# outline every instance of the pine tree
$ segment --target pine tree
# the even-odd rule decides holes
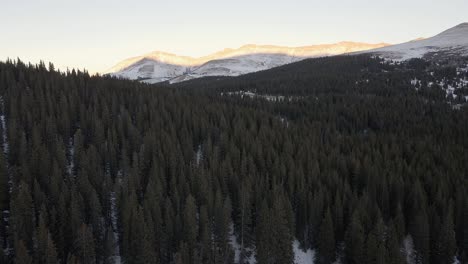
[[[58,259],[56,248],[46,224],[44,217],[45,212],[40,214],[39,219],[39,225],[37,229],[37,236],[36,234],[37,242],[36,259],[41,263],[46,263],[48,264],[57,263]]]
[[[190,195],[189,195],[186,200],[184,209],[183,218],[183,232],[185,240],[190,249],[193,249],[197,240],[198,229],[197,216],[197,209],[194,197]]]
[[[426,263],[429,261],[430,247],[429,243],[430,243],[429,225],[426,213],[421,210],[416,215],[411,224],[411,229],[410,227],[411,234],[413,238],[416,252],[416,259],[417,263]]]
[[[262,203],[257,215],[256,236],[256,254],[257,252],[256,259],[258,264],[268,264],[273,263],[274,259],[273,258],[273,248],[272,243],[275,242],[273,238],[271,230],[275,227],[273,227],[271,221],[274,217],[270,213],[267,202],[264,200]]]
[[[115,239],[113,231],[111,227],[108,227],[106,230],[103,249],[103,255],[104,263],[107,264],[114,264],[113,260],[113,256],[117,253],[116,250],[117,243]]]
[[[7,238],[6,226],[3,222],[4,212],[9,211],[10,195],[9,191],[10,189],[9,178],[7,173],[5,161],[4,157],[3,148],[0,147],[0,217],[1,215],[0,224],[0,252],[3,247],[3,241]]]
[[[404,262],[400,248],[400,242],[398,239],[398,235],[395,227],[393,223],[390,223],[387,232],[386,246],[387,250],[387,259],[386,263],[391,264],[400,264],[404,263]]]
[[[335,257],[335,239],[333,224],[329,208],[327,208],[319,230],[318,245],[319,263],[330,263],[334,261]]]
[[[3,247],[2,247],[0,251],[0,263],[7,263],[7,259],[4,252]],[[3,241],[1,241],[0,242],[2,242],[3,245]]]
[[[3,152],[3,148],[0,147],[0,211],[2,212],[9,209],[9,198],[10,200],[9,193],[9,185],[10,187],[6,164]]]
[[[83,263],[96,263],[96,259],[95,246],[94,238],[90,229],[86,224],[82,224],[77,233],[74,242],[74,251],[77,258]]]
[[[199,232],[200,248],[200,254],[202,257],[202,261],[203,263],[207,263],[211,262],[211,255],[212,257],[211,248],[211,236],[210,221],[206,205],[202,205],[200,208]]]
[[[366,263],[375,263],[384,264],[387,253],[386,249],[387,250],[385,242],[385,224],[384,226],[383,221],[380,217],[377,222],[369,233],[367,237],[366,244]]]
[[[290,229],[290,225],[288,221],[288,213],[286,208],[284,204],[285,202],[284,197],[282,197],[277,199],[273,207],[273,209],[270,213],[270,217],[273,217],[272,222],[272,228],[273,238],[271,250],[271,253],[273,256],[274,263],[282,263],[289,264],[293,262],[292,237],[292,232]],[[271,212],[275,212],[274,214]]]
[[[59,262],[57,253],[54,241],[53,242],[52,237],[49,232],[47,239],[47,248],[45,254],[46,258],[44,263],[50,264],[54,264]]]
[[[34,214],[33,201],[30,192],[29,187],[25,182],[21,182],[17,190],[17,193],[12,201],[11,208],[12,208],[11,213],[11,224],[13,228],[14,234],[14,239],[21,241],[21,244],[26,247],[27,250],[32,250],[33,246],[33,240],[32,242],[34,226],[33,220]]]
[[[214,262],[224,263],[228,260],[231,254],[230,250],[230,246],[228,245],[230,224],[231,220],[231,213],[232,209],[230,200],[227,198],[223,201],[221,197],[221,193],[219,191],[216,195],[215,207],[214,210],[214,221],[215,249],[217,257]]]
[[[345,247],[346,258],[349,264],[360,264],[365,262],[365,236],[358,212],[354,212],[349,226],[348,226],[345,237],[345,243],[346,249]]]
[[[443,221],[437,241],[437,252],[436,262],[441,263],[450,263],[452,262],[456,252],[456,244],[454,228],[451,211],[450,209]]]
[[[20,264],[31,264],[33,263],[32,258],[29,253],[23,241],[21,240],[20,240],[16,243],[15,262],[15,263]]]

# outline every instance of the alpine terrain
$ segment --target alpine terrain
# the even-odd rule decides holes
[[[420,39],[400,44],[374,49],[369,51],[359,52],[360,53],[373,53],[386,58],[394,60],[405,60],[413,58],[420,58],[424,57],[427,58],[441,56],[468,56],[468,23],[462,23],[435,36],[425,39]]]
[[[206,56],[198,58],[194,58],[156,51],[145,55],[124,60],[105,72],[107,74],[117,77],[134,80],[141,80],[148,83],[155,83],[167,81],[174,83],[202,77],[215,76],[236,76],[258,71],[264,70],[302,60],[306,58],[336,55],[382,47],[388,45],[384,43],[377,44],[373,44],[350,42],[339,42],[341,43],[299,47],[286,47],[266,45],[246,45],[236,49],[228,49]]]

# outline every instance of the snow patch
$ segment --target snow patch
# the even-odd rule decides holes
[[[315,251],[311,249],[308,249],[305,251],[300,248],[300,244],[298,240],[297,239],[293,241],[294,263],[295,264],[314,264],[315,258]]]
[[[221,96],[227,95],[228,96],[234,96],[236,95],[241,97],[242,98],[252,98],[250,99],[258,98],[266,100],[270,102],[282,102],[286,101],[290,102],[294,100],[298,100],[303,98],[305,97],[297,96],[288,96],[278,95],[258,94],[257,93],[250,91],[235,91],[233,92],[221,93]]]
[[[406,263],[409,264],[415,264],[416,262],[416,253],[414,249],[414,245],[412,237],[409,235],[404,239],[403,243],[403,247],[401,250],[404,255],[406,259]]]
[[[237,241],[237,239],[234,233],[234,227],[233,223],[231,223],[229,237],[229,242],[232,247],[234,251],[234,263],[238,264],[240,261],[242,250],[242,245],[240,245]],[[255,253],[255,249],[248,248],[244,248],[245,256],[246,254],[246,259],[244,259],[244,263],[249,264],[255,264],[256,262]]]
[[[195,157],[197,167],[198,165],[199,167],[201,160],[202,162],[203,156],[202,145],[200,145],[202,144],[198,145],[197,151]]]

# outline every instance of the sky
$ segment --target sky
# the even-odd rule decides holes
[[[0,0],[0,60],[17,57],[26,62],[52,61],[59,69],[73,68],[86,69],[92,73],[104,71],[123,59],[148,53],[156,50],[197,57],[227,48],[235,48],[247,44],[266,44],[290,46],[300,46],[348,41],[400,43],[420,37],[429,37],[468,20],[468,0],[398,0],[386,1],[364,0],[290,0],[284,1],[268,0],[194,0],[190,1],[172,0],[131,0],[124,1],[112,0]]]

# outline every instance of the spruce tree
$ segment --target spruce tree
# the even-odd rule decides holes
[[[351,221],[347,229],[345,237],[345,250],[347,262],[351,264],[359,264],[365,262],[365,236],[364,232],[358,212],[354,212],[352,216]]]
[[[27,250],[26,246],[22,240],[20,240],[15,243],[15,260],[14,262],[18,264],[32,264],[33,262],[32,258],[29,253],[28,248]]]
[[[10,186],[9,179],[6,164],[6,163],[3,152],[3,148],[0,147],[0,211],[2,212],[9,209],[9,198],[10,200],[9,193]]]
[[[430,238],[429,225],[426,213],[421,210],[416,215],[411,224],[411,228],[410,229],[413,239],[416,252],[416,259],[417,263],[426,263],[429,261],[430,247]]]
[[[186,200],[183,213],[183,236],[189,248],[194,250],[197,239],[198,232],[197,211],[197,207],[193,196],[189,195]]]
[[[275,242],[271,231],[274,228],[271,222],[273,218],[271,214],[266,200],[263,201],[260,208],[257,214],[256,235],[256,259],[258,264],[269,264],[274,262],[273,254],[273,248],[272,243]]]
[[[270,212],[270,217],[273,217],[272,223],[273,222],[272,229],[274,237],[273,238],[273,244],[271,249],[274,256],[274,263],[280,263],[289,264],[293,263],[294,256],[292,246],[293,237],[292,236],[292,230],[290,229],[289,216],[287,209],[285,205],[285,196],[276,200],[273,209],[274,214]]]
[[[335,239],[333,224],[329,208],[327,208],[321,224],[319,230],[318,245],[319,263],[330,263],[334,261],[335,257]]]
[[[74,254],[80,262],[85,263],[96,263],[96,258],[95,245],[94,238],[90,229],[86,224],[81,224],[81,225],[76,235],[74,242],[74,251],[73,249]]]
[[[32,250],[33,246],[33,242],[32,238],[34,237],[33,233],[34,229],[34,214],[33,201],[30,192],[29,186],[25,183],[21,182],[16,192],[15,196],[11,202],[11,225],[13,229],[13,236],[15,240],[21,241],[21,245],[26,247],[26,250]]]
[[[56,248],[46,224],[44,217],[44,213],[41,213],[39,217],[39,225],[37,229],[36,239],[37,239],[36,259],[41,263],[46,263],[48,264],[57,263],[58,259]]]

